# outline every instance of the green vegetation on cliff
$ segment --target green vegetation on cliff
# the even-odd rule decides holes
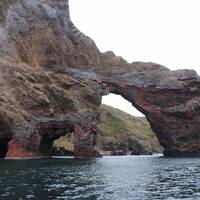
[[[99,118],[97,130],[98,130],[97,149],[105,151],[123,150],[124,151],[132,151],[133,154],[141,154],[157,152],[161,152],[161,148],[154,133],[150,127],[149,123],[145,120],[130,115],[120,110],[106,105],[102,105],[99,109],[101,114]]]

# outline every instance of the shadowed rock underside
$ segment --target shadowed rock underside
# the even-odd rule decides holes
[[[74,132],[75,138],[75,157],[95,157],[100,155],[93,149],[96,138],[96,122],[99,115],[97,110],[101,103],[102,96],[111,93],[120,94],[131,103],[146,116],[160,143],[164,148],[164,155],[200,155],[200,79],[194,70],[182,70],[172,71],[158,64],[141,62],[127,63],[123,58],[115,56],[112,52],[100,53],[93,40],[86,36],[77,29],[70,20],[68,0],[3,0],[0,4],[0,103],[0,157],[13,158],[34,158],[51,155],[53,141],[69,132]]]

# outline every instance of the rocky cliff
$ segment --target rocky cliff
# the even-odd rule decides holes
[[[111,93],[119,94],[129,101],[146,116],[160,143],[164,148],[164,155],[183,155],[200,154],[200,79],[194,70],[182,70],[172,71],[158,64],[141,62],[127,63],[123,58],[115,56],[112,52],[101,53],[93,41],[78,30],[71,21],[70,17],[68,0],[1,0],[0,5],[0,120],[0,157],[13,158],[34,158],[46,155],[51,155],[53,141],[69,132],[75,132],[75,156],[80,157],[89,157],[98,156],[98,152],[93,149],[96,138],[96,121],[99,114],[98,109],[101,103],[101,97],[106,94]]]

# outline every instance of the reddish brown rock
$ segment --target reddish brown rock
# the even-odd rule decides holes
[[[57,1],[53,0],[3,0],[0,5],[0,152],[0,157],[21,158],[31,158],[43,155],[52,155],[52,144],[54,140],[70,131],[75,131],[75,156],[80,157],[93,157],[99,154],[93,150],[96,137],[96,120],[98,116],[97,108],[101,103],[101,97],[111,92],[121,95],[130,102],[146,116],[164,149],[165,155],[183,155],[200,154],[200,79],[194,70],[184,70],[170,71],[166,67],[153,63],[136,62],[129,64],[123,58],[115,56],[112,52],[101,53],[93,41],[78,30],[70,20],[68,0]]]
[[[101,154],[92,147],[93,148],[84,147],[80,146],[79,148],[79,146],[75,146],[75,154],[76,158],[93,158],[102,157]]]
[[[8,144],[8,151],[6,155],[6,159],[34,159],[42,157],[42,156],[39,152],[37,153],[38,152],[33,152],[28,150],[27,145],[25,142],[21,141],[21,142],[13,140],[11,140]]]

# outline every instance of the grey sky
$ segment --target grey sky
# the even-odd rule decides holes
[[[137,61],[149,61],[161,64],[173,70],[184,68],[195,69],[200,75],[200,58],[199,54],[200,50],[200,28],[199,26],[200,14],[199,10],[200,6],[200,0],[116,0],[70,0],[71,12],[71,16],[73,21],[78,28],[93,39],[102,52],[110,50],[123,57],[130,62]],[[123,103],[114,96],[110,96],[103,102],[108,104],[117,103],[115,106],[121,109],[130,110],[128,104]]]

